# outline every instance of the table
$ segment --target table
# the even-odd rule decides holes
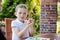
[[[40,39],[40,40],[60,40],[60,34],[48,33],[47,34],[41,34],[35,37],[33,37],[34,40],[39,40]],[[37,38],[37,39],[34,39],[34,38]]]

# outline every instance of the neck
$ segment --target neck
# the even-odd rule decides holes
[[[23,23],[25,22],[23,21],[18,18],[17,19]]]
[[[23,23],[25,22],[23,21],[19,20]]]
[[[24,21],[17,19],[20,21],[23,23],[24,23]]]

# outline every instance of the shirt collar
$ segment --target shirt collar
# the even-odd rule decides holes
[[[15,20],[21,24],[24,24],[25,22],[24,20],[24,23],[17,19]]]

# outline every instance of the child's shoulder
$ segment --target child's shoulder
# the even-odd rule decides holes
[[[13,27],[18,27],[18,22],[16,20],[12,20],[11,25]]]
[[[18,23],[16,19],[11,21],[13,22],[11,23]]]

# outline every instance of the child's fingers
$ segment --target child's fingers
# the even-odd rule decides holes
[[[34,24],[34,19],[30,18],[28,20],[28,24]]]

